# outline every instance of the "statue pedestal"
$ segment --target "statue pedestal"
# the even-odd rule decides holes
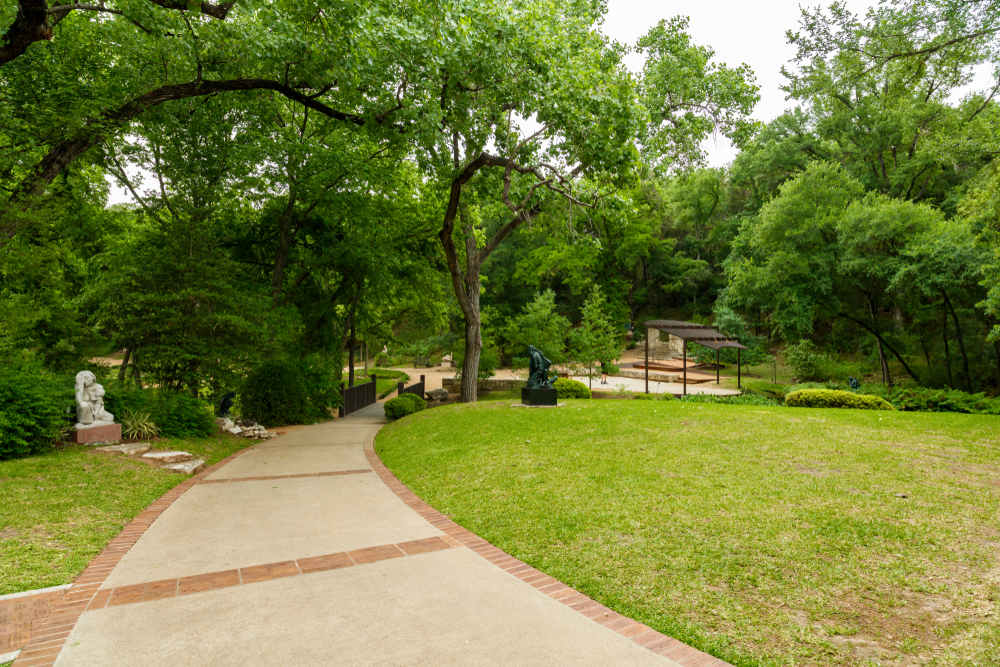
[[[522,388],[522,404],[532,406],[557,406],[557,390],[554,388],[528,388]]]
[[[122,434],[122,426],[119,422],[110,424],[71,430],[70,435],[71,441],[78,444],[113,443],[120,442]]]

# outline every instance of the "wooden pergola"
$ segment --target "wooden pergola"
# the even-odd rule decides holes
[[[741,350],[747,348],[735,339],[727,337],[705,325],[687,322],[667,320],[651,320],[645,322],[645,393],[649,394],[649,329],[655,329],[681,339],[684,343],[683,348],[683,394],[686,395],[687,379],[687,342],[692,341],[716,351],[717,363],[717,385],[720,379],[719,370],[719,351],[723,348],[737,348],[738,388],[741,388]]]

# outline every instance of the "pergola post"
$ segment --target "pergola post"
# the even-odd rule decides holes
[[[738,363],[738,389],[741,389],[741,349],[737,347]]]
[[[686,349],[687,341],[682,339],[683,357],[683,383],[682,394],[686,396],[687,394],[686,388],[687,376],[687,351]]]
[[[645,326],[645,340],[644,344],[645,350],[645,393],[649,395],[649,342],[648,338],[649,332],[649,327]]]
[[[717,368],[717,386],[720,382],[720,349],[716,349],[717,355],[717,360],[716,364]]]

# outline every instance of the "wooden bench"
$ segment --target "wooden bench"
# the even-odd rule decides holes
[[[429,357],[415,357],[413,363],[415,368],[425,367],[429,368],[431,366]]]

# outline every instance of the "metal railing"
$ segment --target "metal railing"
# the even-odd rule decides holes
[[[377,400],[377,378],[373,374],[370,381],[353,387],[342,387],[342,405],[339,410],[339,416],[344,417],[352,413],[374,404]]]
[[[421,374],[419,382],[414,384],[409,387],[405,387],[405,383],[399,382],[398,384],[397,397],[406,393],[414,394],[424,399],[425,387],[425,376]]]

